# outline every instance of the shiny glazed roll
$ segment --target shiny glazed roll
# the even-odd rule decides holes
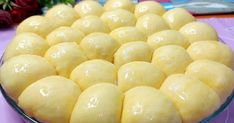
[[[164,14],[163,15],[164,20],[167,22],[171,29],[178,30],[183,26],[188,23],[195,21],[197,20],[186,10],[182,8],[175,8],[173,9],[168,11]]]
[[[181,116],[182,120],[183,123],[197,123],[203,119],[203,118],[207,117],[217,110],[217,108],[221,105],[219,96],[215,93],[215,91],[210,88],[202,82],[195,78],[187,75],[179,74],[175,74],[170,76],[165,80],[160,89],[163,93],[169,97],[174,103]]]
[[[42,37],[45,38],[49,32],[50,33],[54,28],[55,30],[55,26],[53,22],[53,21],[45,17],[41,16],[32,16],[28,18],[23,21],[18,25],[16,30],[16,34],[24,33],[25,32],[29,32],[37,34]]]
[[[80,86],[82,90],[84,90],[89,87],[95,84],[102,83],[100,82],[105,82],[113,84],[116,84],[117,80],[117,68],[113,64],[109,62],[104,60],[96,59],[97,60],[92,60],[84,62],[76,67],[72,72],[70,76],[71,79],[76,82]]]
[[[24,109],[24,111],[30,115],[30,116],[35,117],[41,122],[48,123],[69,123],[69,120],[75,104],[81,92],[77,84],[70,80],[60,76],[50,76],[39,80],[32,84],[27,87],[22,93],[19,98],[19,106]]]
[[[230,47],[227,45],[217,41],[200,41],[192,44],[188,47],[187,51],[193,60],[198,60],[203,59],[212,60],[223,64],[228,66],[232,68],[232,67],[234,63],[234,55]]]
[[[135,61],[126,64],[120,67],[118,73],[118,85],[121,90],[121,91],[125,92],[132,88],[136,87],[137,86],[143,86],[141,85],[150,86],[156,88],[160,88],[161,85],[165,78],[165,76],[163,72],[159,69],[150,63],[146,62]]]
[[[86,35],[87,35],[94,32],[102,32],[107,33],[109,32],[109,28],[108,27],[99,17],[95,16],[87,16],[85,17],[80,19],[74,22],[71,27],[77,29],[81,31]]]
[[[64,26],[62,26],[54,30],[49,34],[47,35],[46,39],[50,46],[56,45],[56,44],[64,42],[76,42],[78,45],[84,37],[85,35],[80,31],[76,29],[74,29],[70,27]]]
[[[95,32],[96,33],[92,33],[87,36],[81,41],[80,45],[82,49],[85,53],[89,59],[104,59],[111,62],[113,61],[114,54],[115,52],[119,47],[119,46],[118,42],[113,39],[112,37],[107,34],[103,33]]]
[[[72,72],[74,68],[83,62],[87,60],[87,58],[84,53],[78,45],[74,42],[65,42],[53,46],[49,48],[45,55],[45,58],[54,65],[58,74],[58,75],[63,76],[68,78],[69,77],[71,72]]]
[[[77,4],[76,4],[74,8],[80,17],[83,17],[91,15],[100,16],[103,12],[103,8],[98,2],[90,0],[91,1],[82,1]]]
[[[182,34],[187,38],[190,43],[193,43],[198,41],[211,40],[218,41],[218,37],[216,32],[214,28],[211,26],[205,23],[201,22],[192,22],[190,23],[189,23],[180,28],[180,30],[179,30],[181,34]]]
[[[155,1],[143,1],[141,2],[136,5],[134,13],[137,18],[141,17],[143,15],[150,13],[156,14],[161,16],[161,14],[162,16],[164,12],[165,14],[165,10],[164,7],[160,5],[161,4]]]
[[[161,92],[158,90],[154,88],[145,86],[140,86],[132,89],[126,92],[123,107],[122,118],[121,123],[182,123],[180,116],[180,115],[172,101]]]
[[[49,9],[45,15],[48,18],[52,20],[56,27],[63,26],[70,26],[73,22],[79,18],[78,13],[71,7],[67,5],[63,4],[60,4],[53,7],[54,8]]]
[[[151,14],[146,14],[142,16],[137,20],[136,27],[137,28],[143,33],[147,36],[149,36],[156,32],[159,32],[160,31],[169,29],[169,27],[162,17],[161,17],[158,15],[150,13]]]
[[[21,55],[24,54],[28,54],[35,55],[44,56],[44,54],[47,50],[49,47],[48,43],[41,37],[38,35],[33,33],[25,32],[27,33],[22,33],[15,36],[9,44],[6,49],[4,55],[4,61],[6,61],[11,58],[15,56]]]
[[[196,61],[195,61],[188,66],[186,70],[186,74],[190,75],[198,79],[199,79],[206,84],[211,88],[220,96],[222,103],[226,100],[226,99],[232,92],[234,88],[234,71],[226,66],[217,62],[212,61],[208,60],[198,60]]]
[[[101,83],[92,86],[86,89],[80,96],[74,108],[70,121],[70,123],[120,123],[121,114],[122,110],[122,104],[124,96],[121,91],[120,91],[116,85],[105,83]]]
[[[8,95],[16,101],[18,100],[18,97],[26,87],[38,80],[45,77],[56,74],[56,72],[54,68],[47,60],[42,57],[34,55],[20,55],[10,59],[1,66],[0,71],[0,80],[1,84],[6,91]]]
[[[142,41],[138,41],[134,42],[131,42],[124,44],[118,49],[114,55],[114,64],[118,67],[120,67],[125,64],[134,61],[143,61],[150,62],[152,57],[153,51],[148,44]]]
[[[133,12],[135,7],[134,3],[130,0],[109,0],[105,3],[104,8],[107,12],[108,11],[116,9],[122,9],[129,10],[127,11]]]
[[[122,44],[135,41],[146,41],[146,39],[147,37],[135,27],[127,26],[129,27],[121,27],[114,30],[110,33],[110,37],[111,36],[117,41],[118,41],[119,44]]]
[[[188,41],[184,36],[177,31],[175,30],[162,30],[164,31],[157,32],[148,37],[147,43],[152,47],[150,48],[156,49],[162,46],[171,45],[178,45],[183,47],[186,48],[188,47],[190,43]]]
[[[103,22],[107,24],[111,31],[112,30],[113,30],[120,27],[129,26],[135,26],[136,20],[135,16],[130,12],[126,10],[122,9],[117,9],[113,10],[104,12],[102,16],[101,15],[101,20],[102,18]]]
[[[153,64],[162,70],[168,76],[172,74],[183,73],[185,72],[186,68],[192,61],[192,60],[189,55],[184,48],[176,45],[167,45],[169,46],[164,46],[157,49],[154,52],[152,60],[152,64]]]

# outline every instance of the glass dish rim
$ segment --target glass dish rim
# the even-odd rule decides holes
[[[40,122],[35,118],[31,117],[24,112],[23,109],[20,108],[14,100],[10,97],[8,95],[0,83],[0,90],[3,96],[6,101],[10,106],[10,107],[18,113],[23,119],[25,122],[25,120],[30,122],[31,123],[42,123]],[[228,96],[225,102],[221,105],[220,106],[218,109],[209,116],[205,118],[201,121],[198,123],[208,123],[215,118],[220,114],[227,108],[234,98],[234,88],[232,92],[229,96]],[[0,68],[3,64],[3,60],[4,52],[0,59]]]

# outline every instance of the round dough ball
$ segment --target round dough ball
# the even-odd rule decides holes
[[[182,123],[179,113],[175,107],[172,101],[161,92],[158,90],[151,87],[142,86],[140,87],[136,87],[132,89],[125,93],[125,97],[123,107],[122,118],[122,122],[120,123]]]
[[[181,34],[182,34],[188,39],[190,43],[193,43],[198,41],[211,40],[218,40],[218,37],[216,32],[214,28],[211,26],[205,23],[201,22],[193,22],[189,23],[185,25],[179,30]]]
[[[161,4],[155,1],[144,1],[142,2],[141,2],[136,5],[134,13],[137,18],[141,17],[141,16],[146,14],[151,13],[159,15],[163,15],[161,14],[165,13],[165,11],[164,7],[160,5]]]
[[[83,50],[86,54],[89,59],[104,59],[112,62],[113,60],[114,55],[115,51],[119,48],[119,46],[118,42],[113,39],[112,37],[107,34],[103,33],[100,33],[96,32],[98,33],[92,33],[87,36],[81,41],[80,45]]]
[[[200,42],[196,42],[190,45],[187,50],[189,54],[193,60],[206,59],[211,60],[222,63],[222,64],[227,65],[227,66],[232,68],[234,61],[234,55],[230,47],[229,46],[224,44],[220,42],[214,41],[198,41]]]
[[[216,94],[214,90],[213,90],[197,79],[194,78],[187,75],[180,74],[176,74],[170,76],[165,80],[160,89],[163,93],[169,97],[174,103],[176,107],[176,108],[180,113],[183,123],[197,123],[203,119],[204,118],[210,116],[213,112],[217,110],[220,105],[220,100],[217,94]]]
[[[93,60],[87,61],[81,64],[74,69],[71,74],[70,77],[72,80],[78,83],[82,90],[84,90],[90,86],[101,82],[105,82],[109,83],[116,84],[117,78],[117,68],[111,63],[104,60],[100,60],[96,59],[98,60]]]
[[[190,75],[199,79],[213,89],[220,97],[222,102],[224,102],[226,99],[232,92],[234,88],[234,71],[226,66],[217,62],[212,61],[208,60],[198,60],[196,61],[195,61],[188,66],[186,70],[186,74]]]
[[[109,0],[104,4],[104,8],[107,12],[108,11],[116,9],[123,9],[127,10],[131,12],[133,12],[135,7],[134,3],[130,0]]]
[[[131,62],[121,66],[118,72],[118,85],[120,89],[124,92],[128,90],[137,86],[143,86],[141,85],[156,87],[154,88],[159,88],[161,85],[165,78],[165,76],[163,72],[156,67],[150,63],[146,62],[134,61],[136,62]]]
[[[61,27],[60,27],[56,29],[49,34],[48,35],[46,39],[50,46],[52,46],[59,43],[66,42],[76,42],[78,45],[82,39],[83,39],[85,35],[80,31],[76,29],[74,29],[70,27],[63,26]]]
[[[19,106],[29,115],[34,117],[41,122],[48,123],[69,123],[70,117],[77,99],[81,92],[78,86],[72,81],[68,79],[64,78],[60,76],[50,76],[39,80],[27,87],[19,97]]]
[[[121,92],[116,85],[105,83],[99,83],[101,84],[94,85],[85,90],[80,96],[76,104],[71,117],[70,123],[120,123],[121,114],[122,108],[122,104],[124,95]]]
[[[141,32],[147,36],[149,36],[156,32],[159,32],[160,31],[169,29],[169,27],[165,21],[164,22],[163,18],[155,14],[151,14],[153,13],[149,14],[146,14],[140,17],[137,21],[136,26]]]
[[[29,33],[23,33],[16,35],[13,39],[9,44],[6,49],[4,55],[4,61],[5,61],[15,56],[21,55],[23,54],[27,54],[43,56],[45,52],[46,52],[49,47],[48,43],[41,37],[38,35],[33,33]]]
[[[81,18],[82,17],[90,15],[100,16],[103,12],[103,8],[98,2],[90,0],[91,1],[82,1],[78,3],[80,4],[75,5],[75,6],[74,8]]]
[[[45,17],[41,16],[32,16],[28,18],[21,22],[18,26],[16,30],[16,34],[19,34],[25,32],[31,32],[37,34],[42,37],[45,38],[49,32],[50,33],[54,28],[55,30],[55,26],[53,21]]]
[[[16,102],[19,95],[20,95],[25,88],[34,82],[38,80],[47,76],[54,75],[56,74],[56,72],[53,66],[45,59],[39,56],[33,55],[20,55],[10,59],[1,66],[0,71],[0,78],[1,84],[9,96],[13,98]]]
[[[159,48],[155,50],[154,55],[153,53],[152,64],[153,64],[159,68],[167,75],[169,75],[179,73],[184,73],[186,68],[192,61],[192,60],[189,55],[184,48],[176,45],[167,45],[169,46],[164,46]]]
[[[183,26],[188,23],[195,21],[197,20],[186,10],[182,8],[174,8],[174,9],[167,11],[163,16],[163,17],[170,27],[171,29],[178,30]]]
[[[118,67],[122,66],[124,64],[134,61],[143,61],[150,62],[152,57],[153,51],[147,43],[140,41],[136,41],[138,42],[130,42],[122,45],[117,51],[114,56],[114,64]]]
[[[71,7],[67,5],[63,4],[60,4],[53,7],[54,8],[49,9],[45,15],[47,17],[51,19],[51,21],[52,19],[54,24],[55,22],[56,27],[65,26],[70,26],[73,22],[79,18],[79,17],[76,11]]]
[[[119,44],[122,44],[135,41],[146,41],[146,36],[135,27],[122,27],[118,28],[114,30],[110,33],[110,37],[111,36],[117,41],[118,41]]]
[[[45,55],[45,58],[54,65],[59,76],[69,77],[70,75],[70,74],[74,68],[83,62],[87,60],[87,59],[85,55],[81,49],[76,43],[72,42],[65,42],[53,46],[49,48]]]
[[[72,24],[72,28],[73,28],[77,29],[81,31],[86,35],[87,35],[94,32],[102,32],[107,33],[109,32],[109,28],[108,27],[99,17],[95,16],[87,16],[85,17],[80,19],[76,21]]]
[[[148,37],[147,43],[152,47],[150,48],[156,49],[162,46],[171,45],[178,45],[183,47],[186,48],[188,47],[190,43],[188,41],[182,34],[175,30],[166,30],[162,31],[155,33]]]
[[[108,11],[102,14],[101,18],[103,21],[103,22],[107,24],[111,31],[112,30],[113,30],[120,27],[129,26],[135,26],[136,20],[135,16],[130,12],[126,10],[122,9],[115,9],[117,10]]]

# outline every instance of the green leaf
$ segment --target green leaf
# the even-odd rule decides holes
[[[8,7],[11,11],[12,7],[11,5],[7,5],[7,9]]]
[[[20,7],[20,6],[11,1],[10,4],[12,6],[16,7]]]
[[[7,4],[3,4],[3,10],[6,10],[7,6]]]

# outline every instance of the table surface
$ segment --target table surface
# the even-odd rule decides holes
[[[230,46],[233,50],[234,52],[234,18],[226,18],[219,19],[215,18],[211,18],[207,19],[203,19],[200,21],[206,22],[212,25],[217,31],[220,39]],[[0,95],[0,115],[1,123],[23,123],[23,122],[20,117],[6,102],[2,96],[1,92]],[[211,122],[214,123],[234,123],[234,101],[232,101],[228,108],[227,108],[217,117]],[[15,29],[13,28],[9,28],[11,29],[0,30],[0,57],[9,42],[15,34]],[[202,17],[200,16],[199,18],[204,18],[204,16]],[[230,16],[231,17],[230,14],[228,17]]]

